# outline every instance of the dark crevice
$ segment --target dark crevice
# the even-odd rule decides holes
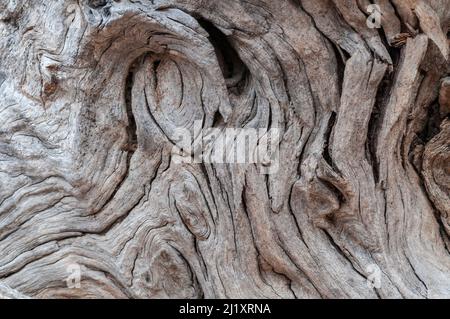
[[[428,105],[425,117],[424,117],[421,130],[417,133],[410,146],[408,156],[409,161],[413,166],[420,176],[422,169],[422,157],[423,147],[431,141],[434,137],[440,133],[441,129],[440,127],[445,118],[448,118],[449,115],[441,114],[439,102],[439,97]]]
[[[387,51],[392,61],[392,66],[397,66],[400,58],[401,49],[399,47],[395,47],[390,45],[385,32],[384,33],[384,28],[379,28],[378,31],[379,37]]]
[[[375,183],[378,183],[379,179],[379,165],[376,154],[377,150],[377,138],[382,122],[383,110],[388,101],[386,96],[386,92],[390,92],[391,90],[394,78],[394,73],[386,73],[379,86],[371,116],[369,121],[367,137],[365,146],[367,159],[371,165],[373,173]],[[394,59],[395,58],[391,56]]]
[[[155,88],[158,87],[158,69],[161,63],[161,61],[159,60],[155,60],[153,63],[152,68],[153,66],[153,75],[155,83],[154,84]]]
[[[88,3],[89,7],[93,8],[94,9],[98,9],[104,7],[109,3],[110,3],[110,0],[89,0]]]
[[[214,128],[218,128],[223,126],[225,122],[220,112],[218,110],[214,115],[212,127]]]
[[[125,104],[128,121],[127,129],[128,139],[125,145],[122,146],[122,150],[127,153],[126,167],[126,171],[123,175],[121,181],[119,182],[114,190],[99,210],[101,211],[113,200],[120,189],[128,177],[130,172],[131,159],[137,148],[137,136],[136,129],[137,131],[136,121],[132,109],[132,90],[134,82],[134,75],[136,71],[137,67],[137,61],[131,65],[126,79],[125,86],[125,91],[124,95],[125,99]]]
[[[427,120],[422,131],[417,134],[421,142],[425,145],[435,136],[440,132],[440,126],[442,122],[443,118],[440,113],[439,103],[435,100],[428,109]]]
[[[231,93],[238,95],[242,94],[243,91],[246,86],[249,75],[249,70],[243,62],[225,34],[215,27],[213,23],[202,18],[197,19],[202,28],[209,34],[209,39],[214,48],[224,78],[228,88]]]
[[[343,194],[341,190],[340,190],[331,182],[322,178],[318,178],[336,197],[341,205],[347,202],[345,195]],[[330,223],[331,224],[335,225],[336,223],[335,217],[333,213],[331,213],[326,216],[327,219]]]
[[[153,69],[156,74],[158,69],[158,68],[161,63],[161,61],[159,60],[155,60],[153,63]]]
[[[349,55],[345,51],[341,49],[334,43],[330,41],[330,45],[335,53],[337,66],[337,71],[339,90],[339,94],[341,97],[342,93],[343,87],[346,62],[349,58]]]
[[[128,141],[124,148],[125,151],[128,151],[128,163],[137,148],[137,127],[136,122],[132,108],[132,90],[134,83],[134,79],[135,73],[137,69],[137,61],[131,65],[126,81],[125,88],[125,98],[126,110],[128,122],[127,130],[128,136]]]
[[[382,39],[384,40],[385,46],[392,60],[393,65],[394,69],[396,69],[400,61],[401,55],[401,48],[397,47],[390,46],[385,38],[385,36],[383,36]]]
[[[268,118],[268,122],[267,127],[268,129],[272,127],[273,116],[273,112],[271,103],[269,101],[268,113],[269,111]]]
[[[325,134],[325,143],[323,152],[323,156],[326,162],[332,167],[333,167],[333,162],[330,150],[330,146],[331,142],[330,141],[333,130],[336,120],[337,116],[335,112],[332,112],[329,119],[328,126],[327,130]]]
[[[444,246],[448,254],[450,255],[450,237],[446,231],[441,220],[440,229],[440,235],[441,237],[444,241]]]

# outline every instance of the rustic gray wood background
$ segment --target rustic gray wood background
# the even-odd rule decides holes
[[[450,0],[374,0],[381,10],[381,28],[367,26],[372,19],[367,0],[0,0],[0,296],[7,298],[87,297],[110,298],[423,298],[450,297],[450,118],[449,40]],[[266,175],[259,172],[264,163],[233,164],[199,163],[174,163],[172,133],[180,127],[192,130],[195,120],[201,120],[204,128],[279,128],[279,171]]]

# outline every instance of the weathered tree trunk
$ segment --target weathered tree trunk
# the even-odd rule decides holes
[[[57,0],[0,0],[0,297],[225,298],[421,298],[450,297],[450,119],[449,41],[450,5],[449,0],[373,0],[382,13],[381,28],[369,28],[372,17],[367,11],[369,0]],[[194,132],[195,121],[201,121],[203,128],[241,128],[278,129],[281,135],[276,141],[279,163],[219,163],[202,161],[176,162],[174,135],[180,127]],[[217,146],[217,136],[200,145],[206,154]],[[81,282],[70,282],[78,265]],[[278,169],[260,172],[276,164]]]

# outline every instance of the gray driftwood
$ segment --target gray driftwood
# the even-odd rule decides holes
[[[369,0],[53,0],[0,0],[0,297],[223,298],[423,298],[450,297],[450,152],[450,107],[449,48],[450,2],[446,0],[374,0],[382,12],[381,29],[367,27]],[[179,127],[192,129],[195,120],[203,120],[203,128],[280,128],[280,170],[272,175],[259,174],[260,164],[174,164],[172,133]],[[72,265],[80,266],[81,284],[67,285]],[[379,285],[369,284],[379,269]]]

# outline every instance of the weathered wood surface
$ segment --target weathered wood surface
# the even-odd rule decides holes
[[[381,29],[367,27],[367,0],[95,0],[0,0],[0,297],[201,298],[423,298],[450,297],[450,121],[449,41],[450,5],[449,0],[375,0],[382,12]],[[268,175],[259,174],[259,164],[174,163],[172,134],[180,127],[192,130],[196,120],[202,120],[203,128],[279,128],[279,171]],[[81,284],[70,288],[66,282],[71,264],[80,266]],[[367,285],[374,268],[380,270],[380,286]]]

